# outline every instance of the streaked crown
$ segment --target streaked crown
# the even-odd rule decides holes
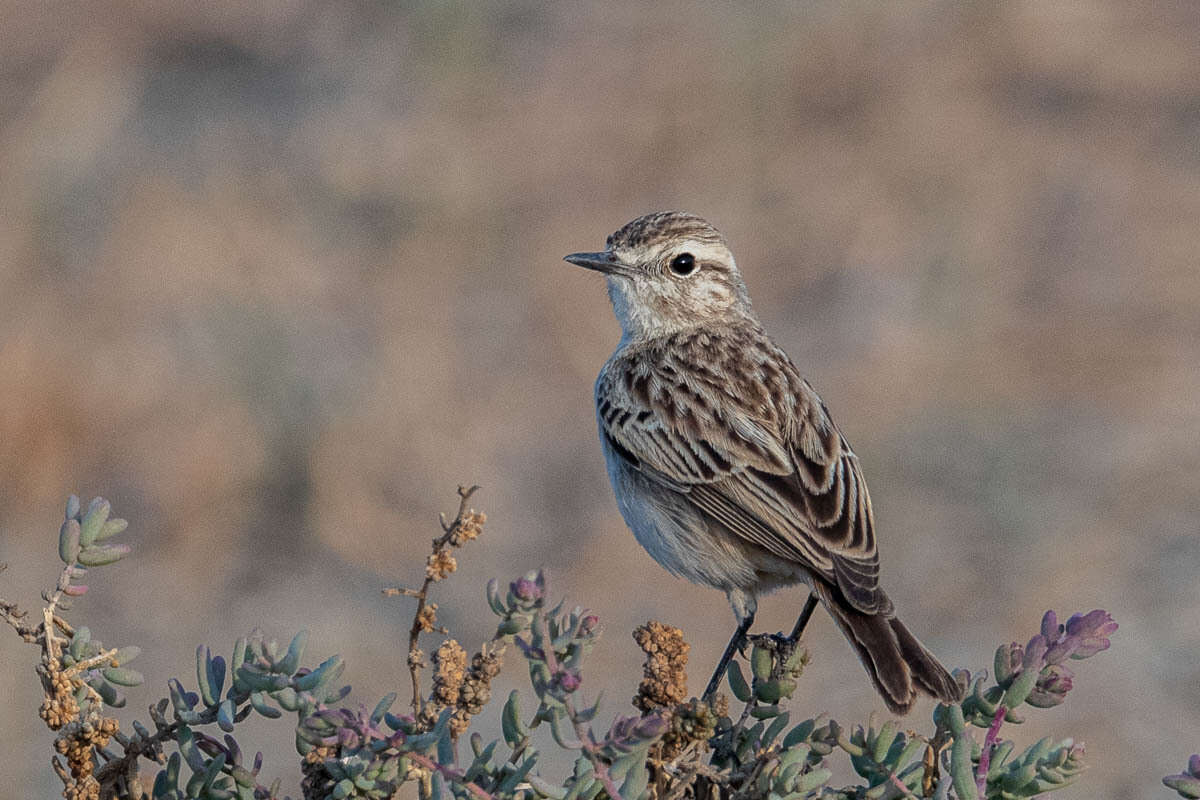
[[[609,250],[624,249],[646,249],[674,241],[689,240],[728,247],[726,240],[720,232],[705,220],[698,216],[684,212],[674,211],[664,211],[647,214],[634,219],[609,236],[606,243]]]

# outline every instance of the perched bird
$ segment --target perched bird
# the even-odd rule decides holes
[[[733,653],[744,643],[762,593],[797,583],[807,584],[811,596],[792,636],[797,638],[818,598],[853,647],[887,707],[899,715],[911,710],[919,690],[947,703],[958,700],[960,690],[951,675],[896,617],[892,602],[878,584],[879,566],[871,503],[858,460],[814,389],[761,327],[725,237],[702,218],[681,212],[660,212],[638,217],[608,237],[605,251],[571,254],[564,260],[606,274],[609,296],[623,333],[618,347],[597,377],[595,399],[600,436],[610,480],[624,520],[647,551],[671,573],[726,592],[739,626],[705,694],[712,697]]]

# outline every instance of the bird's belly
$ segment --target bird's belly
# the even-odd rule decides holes
[[[671,573],[696,583],[726,590],[754,587],[760,580],[752,552],[728,532],[711,523],[679,493],[654,482],[630,467],[605,444],[605,453],[609,476],[623,518],[639,542],[656,561]]]

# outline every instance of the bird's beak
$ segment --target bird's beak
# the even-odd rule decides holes
[[[611,275],[626,275],[631,271],[629,267],[621,262],[609,251],[602,252],[588,252],[576,253],[565,256],[564,260],[572,264]]]

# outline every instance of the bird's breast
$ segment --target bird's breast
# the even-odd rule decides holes
[[[728,591],[733,588],[754,586],[758,579],[749,552],[731,535],[715,526],[694,507],[683,494],[642,474],[601,436],[608,474],[622,517],[642,547],[662,566],[673,574],[697,583]]]

